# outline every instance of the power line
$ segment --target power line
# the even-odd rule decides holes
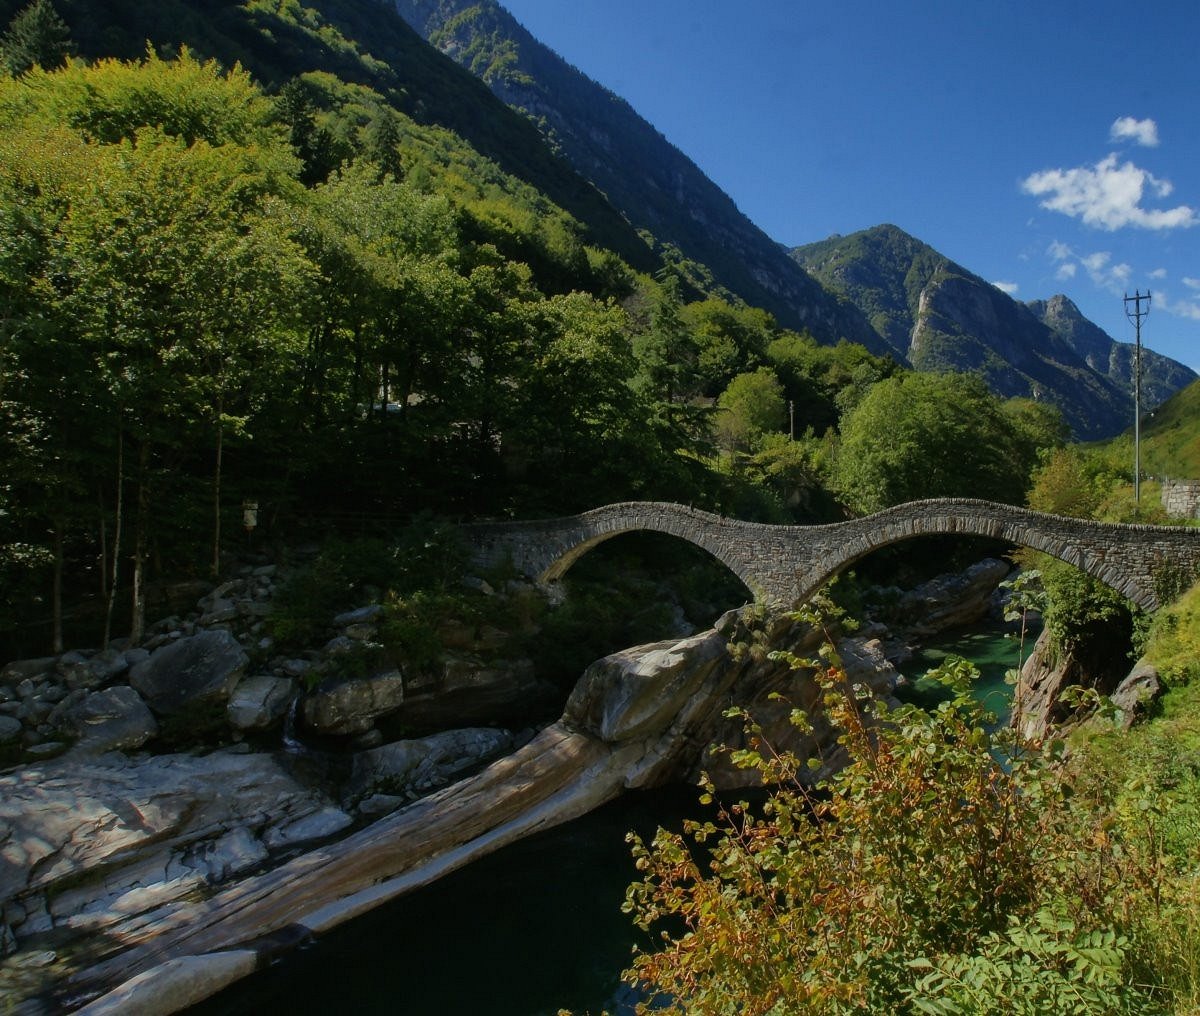
[[[1134,475],[1135,503],[1140,505],[1140,418],[1141,374],[1141,321],[1150,313],[1151,295],[1149,289],[1145,295],[1136,290],[1134,297],[1124,296],[1125,314],[1135,325],[1136,342],[1135,347],[1134,374],[1135,422],[1134,429]],[[1141,307],[1145,301],[1145,310]]]

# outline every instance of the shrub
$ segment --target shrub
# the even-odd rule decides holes
[[[972,665],[956,660],[936,673],[953,695],[928,713],[911,705],[887,712],[862,688],[850,686],[830,644],[816,661],[790,661],[812,667],[849,763],[811,790],[805,776],[823,762],[775,754],[751,724],[749,747],[732,756],[776,788],[758,810],[743,803],[720,808],[717,821],[688,823],[683,836],[659,831],[650,845],[631,837],[642,880],[630,887],[626,905],[640,927],[660,933],[660,948],[638,953],[626,979],[645,985],[667,1011],[756,1014],[864,1012],[933,1013],[1029,1011],[1034,999],[1045,1003],[1044,1012],[1150,1012],[1150,992],[1131,983],[1130,911],[1113,902],[1133,897],[1149,871],[1134,841],[1124,842],[1120,826],[1076,800],[1052,767],[1063,747],[1053,741],[1046,755],[1030,755],[1009,744],[1002,764],[983,709],[969,694]],[[1010,1004],[1021,986],[1030,993],[1017,1011]],[[714,789],[706,783],[703,800],[712,801]]]

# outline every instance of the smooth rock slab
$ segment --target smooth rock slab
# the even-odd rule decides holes
[[[224,630],[212,630],[185,637],[155,650],[149,658],[133,668],[130,673],[130,683],[157,714],[164,715],[177,713],[188,705],[205,701],[226,699],[243,675],[249,659],[232,633]]]
[[[182,1010],[214,994],[229,984],[252,973],[258,965],[258,954],[249,950],[236,950],[174,959],[141,973],[115,990],[79,1010],[81,1016],[128,1016],[133,1013],[143,1016],[162,1016]]]

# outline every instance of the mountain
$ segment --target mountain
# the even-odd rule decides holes
[[[830,293],[788,258],[786,250],[757,228],[701,170],[623,100],[582,73],[537,40],[494,0],[394,0],[396,10],[422,37],[480,77],[506,103],[525,112],[553,145],[636,227],[653,235],[658,244],[675,246],[683,257],[710,271],[714,282],[752,305],[769,310],[786,327],[807,329],[823,343],[844,338],[861,343],[877,353],[888,350],[854,306]]]
[[[1030,301],[1026,305],[1040,320],[1068,342],[1091,368],[1106,375],[1124,389],[1132,392],[1134,370],[1135,344],[1118,342],[1084,316],[1070,299],[1060,293],[1046,301]],[[1146,411],[1153,410],[1196,380],[1195,372],[1174,360],[1142,346],[1142,402]]]
[[[215,59],[226,67],[240,62],[269,92],[302,75],[361,86],[417,124],[452,132],[510,177],[530,185],[573,217],[584,242],[614,251],[636,270],[650,272],[660,263],[625,217],[565,159],[549,150],[535,124],[500,101],[477,78],[432,48],[391,8],[390,0],[305,0],[305,4],[212,0],[54,0],[54,6],[70,27],[72,43],[81,57],[139,59],[150,45],[165,57],[187,45],[199,57]],[[0,0],[0,26],[6,25],[29,0]],[[462,147],[457,139],[446,136],[445,143]],[[475,176],[489,170],[474,168]]]
[[[790,255],[824,285],[857,305],[896,358],[920,370],[979,371],[998,394],[1045,399],[1059,406],[1077,438],[1094,440],[1121,432],[1133,416],[1132,346],[1115,341],[1083,316],[1064,295],[1047,301],[1023,304],[893,225],[885,225],[795,248]],[[1143,348],[1143,410],[1148,410],[1197,377],[1188,367]]]

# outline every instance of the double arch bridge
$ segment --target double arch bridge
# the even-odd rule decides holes
[[[1075,566],[1108,585],[1145,610],[1159,607],[1156,589],[1162,576],[1183,574],[1188,580],[1200,573],[1200,528],[1102,523],[1052,515],[983,500],[944,498],[905,503],[862,518],[826,525],[771,525],[734,520],[682,505],[662,502],[627,502],[608,505],[574,516],[546,520],[475,523],[463,527],[479,567],[508,564],[542,584],[558,581],[578,558],[600,543],[626,532],[647,531],[671,534],[701,547],[728,567],[763,603],[784,608],[807,599],[834,575],[875,550],[915,537],[945,533],[989,537],[1038,550]]]

